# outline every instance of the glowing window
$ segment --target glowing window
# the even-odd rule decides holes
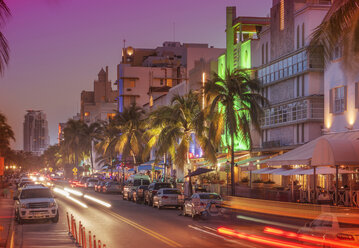
[[[114,118],[116,114],[114,113],[107,113],[107,119],[113,119]]]
[[[89,112],[85,112],[84,116],[85,115],[87,117],[91,114]]]
[[[285,9],[284,4],[284,0],[281,0],[280,3],[280,30],[284,30],[284,15]]]

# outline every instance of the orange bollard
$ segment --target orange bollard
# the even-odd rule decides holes
[[[92,248],[92,240],[91,237],[92,239],[91,232],[92,231],[89,231],[89,248]]]
[[[74,226],[75,238],[77,245],[78,243],[78,237],[77,232],[76,223],[74,220]]]
[[[82,245],[82,228],[81,221],[79,221],[79,233],[78,237],[79,235],[78,241],[80,248]]]
[[[67,219],[68,227],[68,231],[69,229],[68,233],[70,234],[71,230],[70,232],[70,224],[68,212],[66,212]]]
[[[101,248],[101,242],[102,241],[98,240],[98,248]]]
[[[106,248],[106,244],[103,244],[103,248]]]
[[[96,248],[96,236],[94,234],[93,237],[94,247],[92,248]]]
[[[83,233],[82,231],[83,235],[83,248],[87,248],[86,233],[85,227],[83,227]]]

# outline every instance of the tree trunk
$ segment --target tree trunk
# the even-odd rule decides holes
[[[91,164],[91,168],[92,172],[91,170],[91,176],[93,176],[94,169],[93,158],[93,151],[92,153],[93,147],[93,142],[91,139],[91,145],[90,156]]]
[[[232,134],[231,137],[231,195],[234,196],[235,196],[235,189],[234,172],[234,134]]]

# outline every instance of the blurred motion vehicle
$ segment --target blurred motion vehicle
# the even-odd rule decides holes
[[[132,196],[133,190],[136,190],[139,186],[144,185],[148,185],[150,184],[150,180],[149,176],[145,175],[132,175],[126,183],[123,188],[123,199],[130,200],[131,200]]]
[[[159,209],[163,207],[174,207],[179,208],[183,205],[184,201],[184,195],[182,194],[181,193],[179,189],[173,188],[162,188],[158,190],[156,195],[154,195],[153,200],[153,207],[157,206],[158,208]]]
[[[306,234],[312,236],[321,237],[324,241],[325,239],[338,241],[344,243],[348,243],[352,245],[357,245],[359,248],[359,214],[343,213],[323,213],[316,218],[312,221],[305,224],[305,226],[298,230],[298,234]],[[332,247],[325,243],[325,247]],[[321,246],[323,244],[317,244]]]
[[[86,188],[94,188],[96,183],[98,183],[99,179],[95,178],[89,178],[86,180],[85,187]]]
[[[144,192],[148,189],[148,185],[142,185],[138,187],[137,188],[137,189],[132,192],[132,200],[137,203],[139,203],[143,201],[144,199]]]
[[[86,185],[87,180],[91,177],[83,177],[77,182],[75,187],[85,187]]]
[[[120,183],[118,182],[111,181],[113,182],[109,182],[105,183],[105,184],[102,188],[102,192],[107,193],[118,193],[119,195],[121,188]]]
[[[51,219],[55,223],[57,223],[59,219],[58,206],[49,188],[42,185],[27,185],[20,190],[18,195],[14,197],[15,203],[15,218],[18,223],[22,223],[25,219]]]
[[[157,193],[159,189],[164,188],[173,188],[172,184],[168,183],[158,182],[154,182],[149,185],[147,190],[145,192],[144,203],[151,206],[153,205],[153,198]]]
[[[98,192],[102,192],[102,190],[103,186],[107,183],[105,181],[101,180],[100,180],[95,184],[94,189],[94,191]]]
[[[195,193],[189,199],[185,199],[183,209],[183,216],[189,215],[193,218],[198,217],[196,216],[201,215],[202,212],[206,211],[206,208],[211,207],[211,208],[216,207],[220,208],[222,205],[222,200],[221,196],[215,193]],[[207,207],[207,206],[210,202],[210,206]]]

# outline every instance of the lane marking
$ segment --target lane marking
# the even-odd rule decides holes
[[[300,226],[299,226],[288,224],[277,222],[265,220],[260,219],[246,216],[241,215],[237,215],[237,218],[240,219],[241,219],[254,222],[270,225],[272,225],[284,227],[292,229],[298,229],[302,227]]]
[[[172,247],[182,247],[182,245],[160,234],[143,226],[124,217],[116,213],[103,208],[102,208],[104,212],[105,212],[119,220],[124,222],[134,227],[163,242]]]

